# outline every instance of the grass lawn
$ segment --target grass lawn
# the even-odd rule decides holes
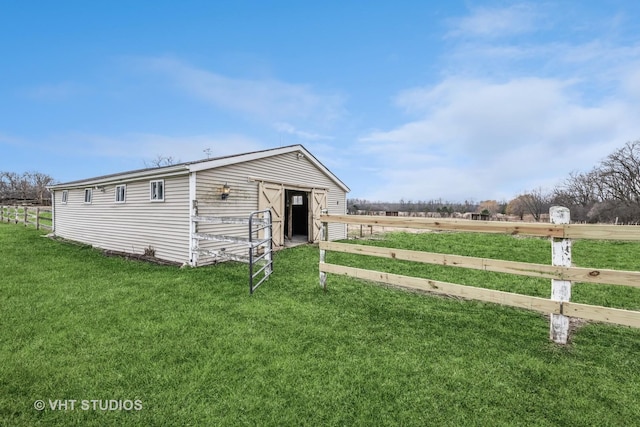
[[[16,206],[0,206],[2,220],[1,222],[12,223],[16,223]],[[51,207],[41,207],[39,214],[39,223],[43,228],[47,227],[50,229],[52,225],[52,216]],[[37,212],[35,207],[27,207],[28,212],[27,219],[29,226],[35,227],[38,221],[36,217]],[[18,221],[24,226],[24,207],[17,207]]]
[[[570,346],[560,347],[548,342],[548,319],[536,313],[484,303],[420,295],[329,274],[326,294],[318,286],[318,248],[305,246],[276,253],[274,275],[249,297],[246,265],[233,263],[197,269],[180,269],[102,256],[97,250],[43,239],[42,232],[10,224],[0,224],[0,426],[77,425],[87,426],[122,425],[363,425],[492,425],[640,425],[640,329],[590,323],[577,330]],[[420,235],[392,234],[384,244],[408,248],[545,263],[550,259],[549,241],[485,235],[437,233]],[[401,273],[548,297],[550,281],[371,259],[330,252],[326,261],[373,267]],[[638,270],[640,244],[575,242],[574,262],[579,265]],[[575,285],[574,301],[637,309],[640,305],[638,289]],[[83,410],[81,400],[141,401],[140,410]],[[49,399],[77,400],[74,410],[51,410]],[[33,402],[44,399],[47,408],[38,412]]]

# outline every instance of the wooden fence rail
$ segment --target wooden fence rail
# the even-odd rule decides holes
[[[621,285],[633,287],[640,287],[640,272],[576,267],[566,267],[482,258],[390,248],[323,241],[320,244],[320,249],[339,252],[418,262],[429,264],[460,267],[464,268],[550,279],[566,280],[578,282]]]
[[[640,312],[570,302],[571,281],[640,287],[640,272],[577,267],[570,267],[571,249],[571,238],[606,240],[621,240],[640,241],[640,227],[607,225],[570,225],[568,208],[553,207],[551,213],[551,218],[559,219],[556,224],[532,224],[461,220],[447,220],[427,218],[380,217],[336,215],[321,215],[324,230],[329,222],[348,224],[379,225],[400,228],[413,228],[488,233],[501,233],[548,237],[552,242],[552,253],[553,265],[547,265],[434,253],[327,241],[325,236],[320,243],[320,285],[326,288],[327,273],[337,274],[414,289],[490,302],[551,314],[550,336],[557,343],[567,343],[569,328],[568,316],[636,327],[640,327]],[[326,251],[330,251],[489,271],[552,279],[552,298],[548,299],[450,283],[326,263]]]
[[[12,222],[16,224],[24,224],[25,227],[31,225],[38,229],[52,230],[51,219],[52,211],[50,207],[13,206],[0,206],[0,222]]]
[[[325,220],[345,224],[368,225],[399,228],[418,229],[426,229],[438,231],[458,231],[484,233],[490,233],[573,239],[585,239],[627,241],[640,241],[640,226],[630,225],[588,224],[566,224],[534,223],[499,221],[482,221],[459,219],[424,218],[416,217],[390,217],[355,215],[324,215]]]

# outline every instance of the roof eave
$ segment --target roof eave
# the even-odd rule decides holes
[[[302,145],[297,144],[289,146],[274,149],[243,154],[236,156],[210,160],[191,164],[190,170],[196,172],[249,161],[270,157],[293,152],[302,152],[309,160],[312,163],[341,188],[346,192],[350,192],[350,189],[335,175],[318,160]]]
[[[169,166],[158,168],[150,169],[129,173],[109,175],[109,176],[86,179],[86,180],[73,181],[65,183],[56,184],[46,187],[50,190],[78,188],[88,187],[98,185],[104,185],[132,181],[141,179],[156,178],[181,175],[188,173],[190,169],[188,164],[181,164],[179,165]]]
[[[350,192],[349,188],[302,145],[297,144],[289,146],[266,150],[219,158],[208,160],[182,163],[178,165],[174,165],[157,168],[147,169],[86,179],[51,185],[46,188],[51,190],[77,188],[120,183],[141,179],[158,178],[178,175],[206,170],[269,157],[294,152],[300,152],[304,154],[306,158],[342,189],[346,192]]]

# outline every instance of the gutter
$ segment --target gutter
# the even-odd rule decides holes
[[[73,189],[91,187],[97,185],[107,185],[124,183],[132,181],[159,177],[169,177],[183,175],[190,171],[190,165],[182,165],[162,168],[160,169],[156,168],[132,173],[118,174],[64,183],[52,185],[47,187],[50,191],[58,189]]]

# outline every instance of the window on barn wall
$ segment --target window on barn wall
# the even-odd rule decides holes
[[[63,190],[62,192],[62,196],[61,203],[63,204],[67,204],[68,200],[68,190]]]
[[[88,188],[84,190],[84,203],[89,204],[93,203],[92,202],[92,192],[93,190],[89,188]]]
[[[125,202],[126,194],[126,185],[117,185],[115,189],[115,202],[118,203],[123,203]]]
[[[153,181],[150,181],[150,200],[153,201],[164,201],[164,180],[157,180]]]

